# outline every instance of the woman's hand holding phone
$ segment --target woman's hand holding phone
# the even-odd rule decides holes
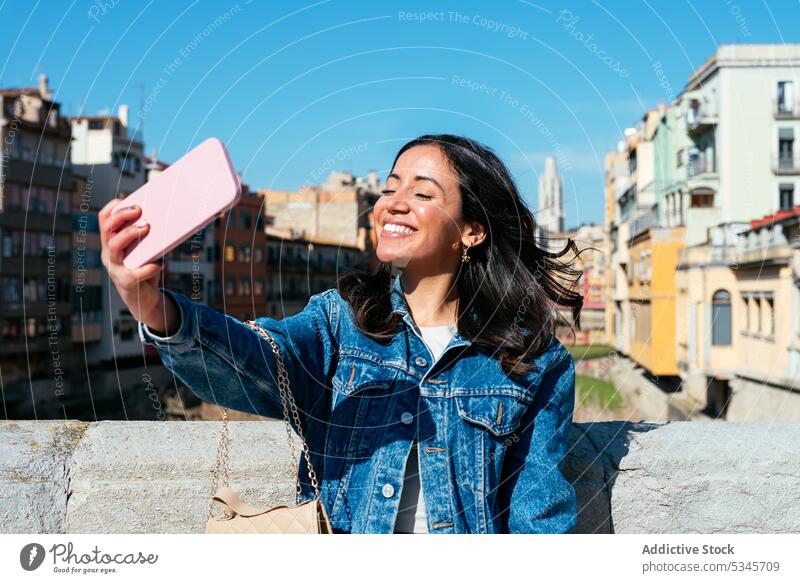
[[[167,301],[159,288],[160,274],[164,265],[160,262],[151,262],[135,269],[129,269],[123,264],[124,254],[127,247],[148,233],[150,226],[146,222],[142,227],[134,224],[141,216],[142,210],[138,207],[120,206],[121,200],[116,199],[109,202],[98,214],[102,247],[101,259],[122,300],[130,311],[134,319],[143,323],[157,335],[169,335],[175,332],[180,323],[180,315],[172,301]]]

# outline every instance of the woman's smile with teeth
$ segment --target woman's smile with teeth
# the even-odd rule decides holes
[[[388,234],[401,235],[406,235],[413,234],[416,230],[402,225],[391,223],[385,223],[383,226],[383,231]]]

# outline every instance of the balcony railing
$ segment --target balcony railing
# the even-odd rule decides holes
[[[631,222],[631,238],[633,238],[650,228],[658,224],[658,215],[656,210],[652,209],[634,218]]]
[[[773,98],[773,111],[775,119],[800,119],[800,98],[792,100],[785,100],[778,101],[777,98]]]
[[[791,155],[773,155],[772,161],[773,173],[780,175],[789,175],[800,174],[800,157],[796,152]]]
[[[737,261],[741,264],[755,263],[762,264],[770,263],[787,265],[791,263],[792,254],[789,240],[782,224],[769,224],[760,228],[747,230],[739,234],[737,238]]]
[[[698,103],[689,108],[686,113],[686,128],[689,133],[694,134],[702,132],[712,128],[718,123],[718,117],[716,113],[711,111]]]
[[[711,161],[703,159],[699,159],[695,161],[690,161],[687,165],[687,177],[694,177],[708,173],[712,173],[716,171]]]

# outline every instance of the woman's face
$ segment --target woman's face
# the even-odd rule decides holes
[[[378,241],[376,253],[379,260],[401,267],[422,266],[429,270],[455,269],[460,258],[462,247],[462,233],[466,234],[470,230],[462,223],[461,204],[461,192],[457,174],[442,150],[435,145],[421,145],[410,148],[399,157],[374,208],[374,218],[376,225]]]

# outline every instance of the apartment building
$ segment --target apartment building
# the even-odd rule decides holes
[[[210,232],[213,239],[211,258],[214,265],[214,276],[207,281],[206,289],[209,306],[231,316],[244,321],[263,315],[266,308],[267,263],[266,259],[267,241],[265,226],[269,219],[265,215],[263,194],[250,190],[249,185],[242,183],[239,175],[242,192],[240,203],[216,219],[210,226]]]
[[[629,352],[629,335],[625,332],[630,318],[627,276],[625,268],[629,260],[629,256],[627,243],[630,233],[628,220],[621,222],[617,202],[631,187],[631,181],[626,142],[620,141],[616,151],[607,152],[605,159],[605,172],[604,176],[606,204],[605,218],[606,254],[606,266],[605,270],[607,298],[606,303],[606,342],[624,355]]]
[[[711,321],[715,314],[725,314],[724,301],[734,302],[730,317],[736,321],[735,299],[730,287],[732,255],[740,232],[751,219],[794,207],[799,175],[795,143],[800,117],[797,95],[797,67],[800,63],[800,45],[723,45],[690,76],[683,92],[673,102],[649,111],[638,126],[626,136],[632,188],[617,199],[614,216],[607,220],[611,258],[609,281],[612,292],[614,330],[613,343],[654,375],[678,375],[690,392],[718,411],[722,411],[735,377],[726,367],[735,351],[714,337]],[[606,192],[609,197],[616,179],[612,158],[607,163]],[[630,230],[627,250],[620,251],[619,233],[627,222]],[[626,272],[630,309],[626,310],[624,285],[618,273]],[[661,310],[656,310],[655,285],[662,287]],[[652,196],[646,191],[652,162]],[[675,312],[671,319],[664,310],[673,304]],[[738,345],[741,339],[734,334],[730,343]],[[657,311],[663,324],[654,325]],[[659,275],[659,262],[667,272]],[[677,267],[677,276],[668,272]]]
[[[741,312],[732,308],[737,286],[735,267],[738,234],[748,229],[750,224],[741,222],[718,225],[710,228],[708,242],[683,248],[678,263],[676,277],[676,340],[677,362],[684,389],[699,407],[705,409],[711,416],[726,418],[730,392],[730,382],[738,365],[738,339],[741,326]]]
[[[86,177],[74,172],[74,188],[72,208],[72,242],[73,246],[72,265],[72,341],[79,347],[100,343],[103,333],[103,279],[106,273],[101,260],[101,244],[98,215],[100,208],[93,196],[93,183]]]
[[[376,171],[371,171],[366,179],[347,172],[333,171],[322,184],[304,187],[295,192],[266,189],[259,191],[265,198],[269,214],[275,218],[271,226],[278,232],[292,231],[301,237],[311,240],[321,240],[334,241],[348,247],[356,247],[370,255],[375,246],[375,231],[372,219],[372,209],[380,194],[380,186]]]
[[[77,173],[84,177],[91,186],[89,199],[85,202],[91,209],[100,209],[113,198],[123,198],[145,184],[146,176],[143,142],[137,132],[129,128],[128,105],[120,104],[117,115],[81,115],[71,117],[73,141],[71,152],[72,165]],[[141,343],[136,332],[136,322],[119,296],[104,269],[102,275],[102,296],[106,304],[103,309],[102,335],[99,341],[87,347],[87,357],[89,361],[98,363],[116,361],[127,358],[140,359],[143,355]]]
[[[797,380],[800,375],[800,204],[792,208],[745,223],[724,224],[711,228],[708,242],[684,249],[678,274],[678,313],[686,316],[678,319],[678,349],[685,389],[697,403],[711,414],[735,421],[797,420],[800,415],[800,396],[797,392]]]
[[[764,348],[773,342],[749,314],[769,314],[775,299],[774,283],[787,273],[741,252],[744,240],[752,247],[762,240],[753,235],[752,221],[757,217],[775,217],[794,208],[800,173],[795,141],[800,131],[800,107],[796,93],[800,55],[800,45],[724,45],[693,74],[675,106],[676,163],[672,192],[667,195],[667,224],[685,224],[687,248],[681,258],[677,277],[679,293],[676,347],[679,355],[680,375],[688,392],[711,413],[730,419],[756,418],[774,412],[766,385],[756,391],[763,401],[746,415],[743,395],[756,393],[747,389],[763,369],[745,365],[753,356],[760,355],[752,364],[768,364],[775,370],[787,370],[789,361],[771,362],[779,354],[790,360],[792,343],[785,341],[780,352]],[[786,323],[795,318],[792,302],[782,301]],[[741,281],[751,281],[743,290],[738,287]],[[785,247],[782,251],[785,262],[790,254]]]
[[[42,74],[37,87],[0,90],[0,141],[3,145],[0,167],[0,296],[0,334],[0,375],[3,386],[5,414],[35,415],[49,407],[57,409],[69,364],[71,343],[70,260],[72,248],[72,225],[71,214],[75,184],[70,157],[70,124],[61,114],[61,105],[53,99],[47,77]]]
[[[570,236],[581,251],[574,262],[574,268],[583,271],[578,283],[578,287],[584,301],[581,313],[581,330],[571,330],[568,337],[564,331],[564,340],[581,345],[606,344],[606,315],[607,281],[605,272],[607,261],[604,244],[605,238],[603,225],[586,224],[578,227]],[[571,314],[567,311],[561,312],[571,323]]]
[[[669,148],[670,141],[664,120],[670,109],[662,103],[658,107],[648,110],[636,126],[627,130],[625,139],[615,152],[610,152],[606,158],[606,195],[607,199],[606,226],[609,244],[609,264],[606,276],[612,325],[609,340],[618,352],[629,356],[655,376],[668,376],[677,374],[674,345],[674,321],[675,293],[672,281],[678,252],[682,244],[683,229],[662,227],[660,211],[664,180],[663,152]]]
[[[328,289],[337,288],[338,276],[353,270],[367,270],[369,266],[369,257],[359,247],[342,245],[337,242],[318,239],[307,239],[292,231],[280,232],[268,227],[267,242],[267,269],[268,273],[267,296],[267,309],[264,315],[279,319],[299,312],[305,307],[310,296]]]
[[[797,94],[800,59],[800,45],[782,45],[721,45],[713,56],[691,75],[684,91],[677,99],[671,124],[675,141],[673,148],[675,163],[671,184],[665,197],[665,217],[668,225],[687,225],[687,245],[705,244],[708,228],[718,224],[745,221],[794,206],[800,179],[800,167],[796,141],[800,135],[800,105]]]

